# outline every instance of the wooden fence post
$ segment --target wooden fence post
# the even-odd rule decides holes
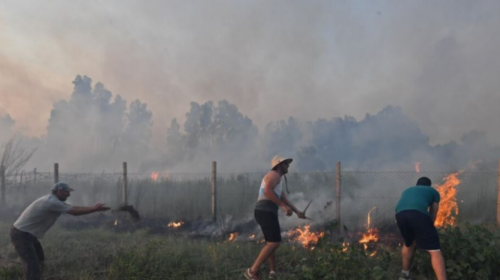
[[[6,201],[5,197],[6,191],[6,187],[5,168],[2,164],[2,166],[0,166],[0,187],[1,205],[0,207],[6,207],[5,203]]]
[[[217,215],[216,211],[217,207],[216,190],[216,181],[217,171],[216,169],[217,165],[216,161],[213,161],[212,164],[212,219],[214,223],[215,223],[217,219]]]
[[[341,224],[341,212],[340,214],[341,208],[341,162],[337,162],[336,167],[336,218],[338,225],[338,233],[340,236],[342,227]]]
[[[122,206],[128,205],[127,204],[127,192],[128,187],[127,170],[127,162],[123,162],[123,168],[122,187]]]
[[[54,166],[54,182],[57,183],[59,182],[59,167],[58,163],[55,163]]]
[[[498,172],[497,189],[497,209],[496,218],[497,226],[500,226],[500,158],[499,160]]]

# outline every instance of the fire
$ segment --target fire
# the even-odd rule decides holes
[[[359,241],[359,243],[363,244],[365,251],[368,249],[368,244],[371,242],[377,242],[379,238],[379,230],[376,228],[371,228],[371,212],[376,209],[376,207],[372,207],[374,208],[370,209],[367,215],[367,222],[366,226],[367,232],[363,233],[362,237]],[[369,255],[370,257],[376,255],[376,250]]]
[[[167,225],[168,227],[177,228],[183,225],[185,223],[182,221],[178,221],[180,222],[171,222]]]
[[[237,232],[233,232],[235,233],[230,233],[230,235],[228,241],[235,241],[235,240],[239,235],[239,233]]]
[[[440,195],[440,199],[439,208],[435,222],[435,227],[440,227],[448,225],[452,226],[455,224],[456,218],[459,212],[458,207],[456,200],[457,187],[461,182],[457,177],[464,171],[462,170],[455,173],[451,173],[444,178],[444,183],[436,187]]]
[[[365,249],[366,250],[368,246],[367,244],[370,242],[377,242],[379,237],[378,236],[379,230],[376,228],[369,228],[367,232],[363,234],[361,240],[360,238],[359,243],[363,244]]]
[[[342,248],[341,252],[342,252],[344,253],[348,251],[350,244],[347,242],[342,242]]]
[[[169,173],[168,171],[163,171],[165,172],[153,172],[150,174],[150,178],[155,182],[159,179],[157,178],[168,178],[170,174]]]
[[[366,228],[368,231],[371,227],[371,212],[376,209],[376,207],[372,207],[374,208],[370,209],[367,215],[367,221]]]
[[[316,232],[311,232],[310,229],[311,225],[309,224],[310,225],[305,225],[303,229],[301,227],[297,227],[296,229],[288,231],[288,235],[290,239],[290,240],[295,241],[301,243],[304,248],[306,248],[309,246],[316,244],[319,240],[320,238],[324,237],[324,232],[314,233]]]
[[[415,165],[415,171],[418,173],[420,173],[420,166],[421,162],[416,162]]]

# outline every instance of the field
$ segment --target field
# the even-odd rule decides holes
[[[47,258],[45,279],[61,280],[120,279],[245,279],[241,276],[244,269],[251,264],[262,245],[257,242],[240,241],[230,242],[224,238],[192,238],[188,236],[151,234],[145,229],[121,233],[106,228],[91,228],[80,230],[69,230],[58,225],[53,228],[42,242]],[[277,251],[280,279],[397,279],[400,267],[399,247],[379,243],[371,245],[368,252],[357,242],[347,247],[340,242],[331,241],[328,234],[313,248],[304,248],[296,243],[285,242]],[[495,228],[465,225],[441,230],[442,244],[447,264],[449,279],[500,279],[500,268],[497,264],[500,259],[500,238]],[[11,280],[22,279],[21,265],[8,238],[9,226],[3,223],[0,227],[0,279]],[[412,270],[415,279],[433,279],[427,252],[417,252]],[[260,271],[266,276],[268,270],[264,265]]]

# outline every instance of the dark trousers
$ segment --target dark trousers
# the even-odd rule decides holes
[[[14,245],[16,251],[19,255],[23,263],[24,273],[27,280],[40,280],[41,278],[43,262],[44,262],[44,254],[43,249],[40,243],[36,237],[29,233],[21,231],[13,227],[10,232],[11,240]]]

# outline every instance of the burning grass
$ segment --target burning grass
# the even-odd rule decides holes
[[[458,172],[449,174],[443,179],[444,181],[442,184],[437,186],[436,188],[440,194],[441,200],[439,204],[439,210],[436,217],[435,226],[437,227],[448,226],[446,225],[452,226],[455,224],[457,215],[458,215],[459,211],[456,199],[457,191],[457,187],[461,182],[458,177],[463,171]]]
[[[240,234],[246,241],[227,242],[226,238],[222,239],[196,239],[176,235],[172,236],[153,234],[144,229],[133,232],[117,233],[107,229],[99,228],[80,230],[68,230],[56,225],[42,242],[47,256],[47,278],[53,280],[71,279],[75,280],[156,279],[208,279],[242,279],[241,274],[253,261],[262,247],[257,241],[248,242],[246,234]],[[282,279],[373,279],[396,279],[400,269],[400,247],[386,240],[391,228],[380,228],[378,240],[373,248],[377,255],[369,256],[360,242],[335,241],[327,230],[321,242],[317,243],[315,250],[304,249],[301,244],[285,242],[277,251],[278,269]],[[495,230],[479,226],[450,227],[440,230],[444,255],[449,266],[449,279],[498,279],[500,272],[496,260],[500,259],[500,235]],[[22,279],[20,263],[8,238],[9,224],[0,224],[0,279],[13,280]],[[414,275],[416,280],[428,279],[432,273],[427,253],[419,251],[415,256]],[[265,265],[261,272],[267,272]],[[454,244],[461,244],[458,248]]]
[[[175,228],[179,228],[183,226],[185,222],[184,221],[181,221],[177,222],[171,222],[167,224],[167,227],[177,229]]]
[[[310,224],[302,227],[298,227],[294,229],[288,231],[287,234],[290,242],[296,242],[300,244],[305,248],[309,248],[314,249],[314,247],[318,242],[320,239],[324,237],[325,233],[324,231],[316,231],[318,232],[311,231],[311,226]]]

